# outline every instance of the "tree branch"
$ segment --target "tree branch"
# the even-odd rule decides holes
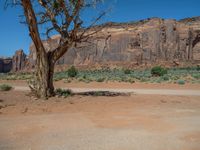
[[[33,41],[36,48],[36,52],[39,51],[41,51],[45,52],[45,49],[43,45],[42,41],[40,37],[39,30],[38,32],[37,20],[33,9],[32,4],[30,0],[21,0],[23,8],[24,8],[24,12],[26,19],[26,21],[28,24],[30,35]]]

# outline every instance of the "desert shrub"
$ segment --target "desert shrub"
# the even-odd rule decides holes
[[[151,74],[154,76],[162,76],[166,74],[167,74],[167,69],[164,68],[160,66],[156,66],[151,69]]]
[[[160,83],[164,80],[161,78],[157,78],[156,81],[156,83]]]
[[[169,76],[165,75],[164,74],[162,78],[164,81],[168,81],[170,79]]]
[[[140,82],[148,82],[150,80],[144,77],[141,77],[140,80]]]
[[[128,81],[130,83],[135,83],[135,80],[133,78],[129,78]]]
[[[197,71],[200,71],[200,66],[199,64],[196,68]]]
[[[73,66],[71,66],[68,70],[67,72],[69,77],[76,77],[78,73],[78,70]]]
[[[170,78],[175,81],[180,79],[180,76],[176,75],[174,75]]]
[[[196,79],[200,79],[200,73],[198,74],[192,74],[192,77]]]
[[[12,89],[12,86],[6,84],[2,84],[1,86],[0,84],[0,91],[8,91]]]
[[[129,69],[125,69],[124,72],[124,74],[131,74],[131,70]]]
[[[185,80],[180,79],[176,81],[178,82],[177,83],[180,85],[184,85],[185,84]]]
[[[62,96],[67,97],[73,95],[72,91],[69,89],[63,89],[59,88],[55,90],[55,94],[59,96]]]
[[[96,81],[98,82],[102,82],[106,79],[103,77],[98,78]]]
[[[84,79],[87,79],[87,76],[85,74],[81,77]]]

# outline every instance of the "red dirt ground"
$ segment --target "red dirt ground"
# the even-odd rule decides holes
[[[29,149],[34,150],[59,150],[63,149],[76,150],[152,150],[200,150],[200,96],[186,96],[138,95],[110,97],[75,96],[66,98],[59,98],[55,97],[48,100],[37,100],[29,95],[28,91],[12,91],[6,92],[0,92],[0,150],[8,149],[25,150]],[[69,83],[55,82],[56,87],[63,86],[71,87],[120,88],[147,88],[151,89],[155,88],[184,89],[200,89],[200,85],[191,85],[187,84],[183,86],[171,84],[142,84],[136,83],[132,84],[122,83],[92,83],[88,84],[82,83]],[[16,81],[2,81],[14,85],[24,86],[26,82]]]

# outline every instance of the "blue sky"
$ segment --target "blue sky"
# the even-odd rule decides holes
[[[199,12],[200,4],[200,0],[103,0],[106,6],[113,7],[110,13],[106,15],[106,16],[103,20],[104,22],[108,21],[119,22],[124,22],[138,20],[153,17],[180,19],[188,17],[196,16],[200,16],[200,10]],[[19,8],[10,8],[6,10],[3,9],[3,1],[5,0],[0,0],[0,56],[12,56],[17,49],[24,49],[25,53],[29,54],[29,45],[31,44],[31,40],[28,34],[27,26],[19,23],[19,15],[22,14],[22,10],[18,7]]]

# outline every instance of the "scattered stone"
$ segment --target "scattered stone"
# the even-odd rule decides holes
[[[38,100],[37,96],[36,98],[35,96],[34,100]]]
[[[173,61],[173,62],[175,66],[179,66],[180,64],[181,63],[176,60]]]
[[[6,107],[15,106],[17,105],[15,104],[7,104]]]
[[[28,112],[28,108],[27,106],[24,110],[24,111],[21,112],[24,113]]]
[[[74,104],[74,102],[73,101],[69,101],[70,104]]]
[[[4,108],[5,107],[1,102],[0,105],[0,109]]]
[[[55,95],[56,99],[57,98],[61,97],[59,95]]]
[[[163,103],[167,103],[167,101],[163,100],[160,101]]]
[[[34,100],[38,100],[38,98],[34,96],[31,96],[31,99]]]

